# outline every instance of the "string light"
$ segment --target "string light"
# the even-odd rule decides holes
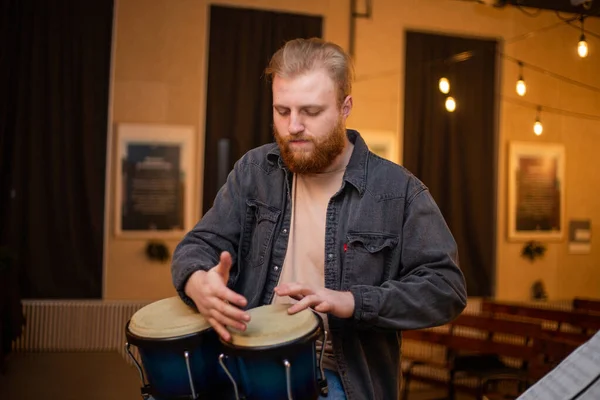
[[[523,70],[525,66],[533,70],[554,78],[579,87],[600,93],[600,87],[593,86],[550,71],[532,64],[526,63],[519,60],[506,54],[499,53],[504,59],[517,63],[519,67],[519,73],[518,80],[515,87],[517,93],[521,98],[527,93],[527,87],[523,75]],[[600,120],[600,115],[594,115],[575,112],[544,106],[545,110],[562,115],[572,116],[578,118],[583,118],[596,120]],[[580,16],[581,28],[581,33],[580,40],[578,44],[578,53],[581,58],[587,57],[588,53],[588,45],[585,38],[584,21],[584,16]],[[535,122],[533,128],[534,133],[538,136],[542,135],[544,128],[540,118],[542,107],[538,105],[535,108],[537,109]],[[450,92],[450,83],[446,77],[441,77],[438,82],[439,90],[446,95]],[[460,62],[471,58],[473,52],[464,52],[448,58],[454,62]],[[446,110],[449,112],[454,112],[457,105],[455,99],[451,96],[447,96],[445,103]],[[535,105],[524,100],[502,96],[507,101],[533,108]],[[458,59],[457,55],[469,53],[469,57],[462,59]],[[570,25],[576,18],[565,21]],[[521,35],[525,38],[528,35]]]
[[[446,77],[442,77],[439,81],[439,89],[442,93],[447,94],[449,93],[450,89],[450,85],[449,81]]]
[[[523,107],[536,110],[541,107],[545,113],[550,113],[563,116],[594,121],[600,121],[600,114],[590,114],[573,111],[566,110],[545,105],[541,105],[523,100],[519,98],[503,95],[501,97],[503,101]]]
[[[548,70],[530,63],[522,62],[524,67],[561,81],[573,85],[596,92],[596,93],[600,93],[600,88],[583,82],[578,81],[563,75],[558,74]],[[505,59],[518,64],[519,60],[513,57],[503,53],[499,54]]]
[[[448,96],[445,103],[445,106],[448,112],[454,112],[456,108],[456,102],[452,96]]]
[[[523,78],[523,63],[524,62],[520,61],[518,62],[519,68],[519,77],[516,86],[516,91],[518,95],[523,96],[525,95],[527,88],[525,82]]]
[[[540,120],[541,107],[539,106],[538,105],[536,116],[536,120],[534,124],[534,133],[538,136],[540,136],[542,134],[543,130],[543,126]]]

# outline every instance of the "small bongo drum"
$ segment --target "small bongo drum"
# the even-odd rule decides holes
[[[202,315],[187,305],[178,297],[171,297],[150,304],[138,310],[126,324],[126,350],[138,369],[142,383],[142,398],[146,399],[150,396],[157,400],[229,398],[226,392],[233,393],[229,380],[220,367],[218,358],[222,348],[216,333]],[[138,349],[143,368],[131,352],[130,345],[134,345]]]
[[[255,400],[278,400],[282,399],[307,400],[317,399],[321,393],[327,395],[327,383],[321,363],[324,351],[324,345],[318,358],[315,346],[317,339],[321,337],[323,345],[326,341],[326,334],[321,316],[309,309],[290,315],[286,312],[290,305],[275,304],[263,306],[248,310],[251,319],[245,331],[240,331],[230,328],[232,338],[231,342],[223,342],[223,352],[219,357],[221,366],[228,376],[234,389],[236,399]]]

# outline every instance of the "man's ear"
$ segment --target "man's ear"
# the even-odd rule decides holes
[[[344,119],[348,118],[352,109],[353,105],[353,99],[351,95],[348,95],[345,99],[342,106],[341,112]]]

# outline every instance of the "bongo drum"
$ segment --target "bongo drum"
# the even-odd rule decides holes
[[[318,358],[316,352],[316,340],[320,337],[325,344],[326,336],[322,319],[317,313],[307,309],[293,315],[288,314],[289,305],[273,304],[248,310],[251,320],[244,332],[229,328],[232,338],[231,342],[221,341],[223,345],[223,352],[219,357],[221,366],[231,381],[236,399],[255,400],[276,400],[287,399],[302,400],[317,399],[321,393],[327,395],[327,383],[321,364],[324,351],[324,345]],[[239,377],[234,377],[233,372]]]
[[[218,358],[222,351],[217,335],[205,318],[194,309],[185,304],[179,297],[171,297],[150,304],[138,310],[126,324],[126,350],[138,369],[142,383],[142,398],[146,399],[150,396],[157,400],[204,399],[228,398],[227,392],[233,393],[228,378],[219,366]],[[131,352],[130,345],[137,346],[143,368]]]

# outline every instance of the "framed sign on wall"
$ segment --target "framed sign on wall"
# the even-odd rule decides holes
[[[358,129],[362,137],[371,151],[377,155],[398,164],[399,162],[398,139],[396,133],[392,131],[364,129]]]
[[[144,238],[160,236],[165,237],[179,237],[192,228],[191,212],[192,190],[192,148],[194,127],[144,124],[118,124],[117,129],[117,153],[115,195],[115,235],[121,237]]]
[[[520,240],[562,240],[564,235],[565,183],[565,151],[563,144],[517,142],[510,142],[509,149],[508,198],[508,233],[509,239]]]

